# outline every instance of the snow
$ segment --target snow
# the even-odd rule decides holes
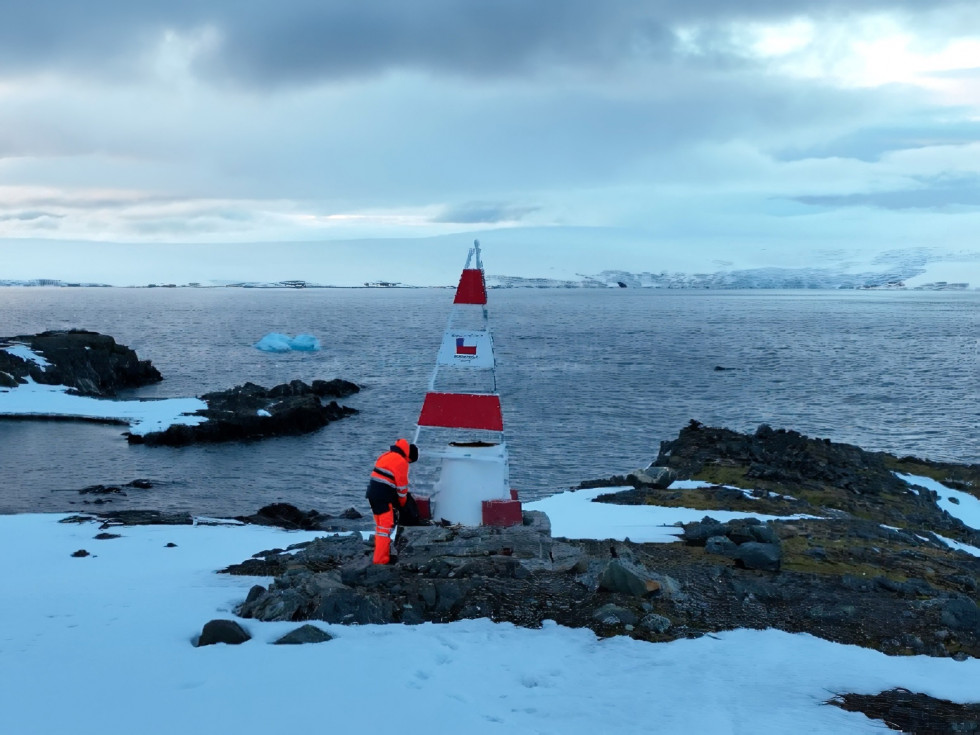
[[[13,355],[26,361],[35,363],[43,369],[50,367],[51,363],[46,360],[43,356],[35,352],[26,345],[19,343],[14,344],[0,348]]]
[[[256,413],[257,416],[264,417],[271,417],[271,413],[268,411],[264,409],[258,409]]]
[[[952,489],[931,478],[906,474],[894,473],[901,479],[911,485],[917,485],[936,492],[939,494],[938,505],[952,516],[974,529],[980,530],[980,500],[968,493]],[[959,502],[951,502],[951,498]]]
[[[675,480],[670,485],[670,490],[683,489],[694,489],[720,487],[726,489],[735,490],[743,494],[747,499],[757,500],[765,496],[755,495],[753,490],[738,487],[729,485],[720,485],[699,480]],[[797,500],[792,496],[776,493],[770,491],[767,497],[772,498],[791,500]]]
[[[953,549],[960,550],[976,557],[980,557],[980,548],[937,534],[934,535],[949,547]]]
[[[634,542],[643,543],[676,541],[683,531],[677,524],[701,521],[706,515],[722,522],[742,518],[755,518],[761,521],[788,519],[814,518],[806,515],[776,516],[747,512],[716,510],[703,510],[657,506],[628,506],[592,502],[597,496],[633,489],[627,486],[562,492],[539,501],[524,504],[524,509],[543,511],[550,517],[553,536],[574,539],[590,538],[623,540],[627,538]],[[689,489],[708,485],[683,481],[672,483],[671,488]]]
[[[302,334],[292,338],[285,334],[273,332],[266,335],[253,346],[262,351],[277,353],[288,352],[292,350],[299,351],[318,351],[321,347],[319,340],[312,335]]]
[[[0,415],[17,416],[48,416],[105,420],[117,420],[129,423],[131,433],[141,435],[154,431],[162,431],[174,424],[196,425],[205,421],[205,417],[190,414],[208,407],[205,402],[196,398],[177,398],[157,400],[111,400],[67,394],[69,387],[58,385],[43,385],[30,381],[15,388],[0,388]]]
[[[209,619],[234,617],[233,608],[261,578],[220,575],[214,571],[260,550],[310,540],[317,534],[250,526],[153,526],[113,528],[122,538],[97,541],[98,523],[62,524],[60,515],[0,516],[0,557],[18,561],[5,567],[4,604],[0,606],[0,700],[4,732],[19,735],[111,735],[228,732],[245,735],[273,732],[361,732],[389,728],[404,734],[449,732],[484,733],[751,733],[756,732],[881,733],[882,723],[822,703],[837,692],[873,693],[899,686],[960,702],[975,701],[980,661],[888,656],[875,651],[774,630],[738,630],[657,645],[621,637],[600,640],[589,630],[564,628],[549,622],[537,631],[478,619],[442,625],[349,627],[314,623],[336,637],[327,643],[292,646],[269,645],[300,624],[240,621],[254,638],[241,646],[193,647],[192,641]],[[83,547],[93,555],[74,559],[70,554]]]

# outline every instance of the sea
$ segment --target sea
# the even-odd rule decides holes
[[[512,484],[527,501],[648,465],[689,420],[750,433],[762,424],[896,454],[960,463],[980,463],[980,292],[549,289],[490,289],[488,311],[493,333]],[[453,301],[453,289],[356,288],[257,289],[233,288],[30,288],[0,287],[0,337],[80,327],[108,334],[154,364],[165,377],[161,383],[126,393],[125,398],[187,397],[251,382],[269,387],[287,381],[342,378],[358,383],[363,391],[341,401],[360,412],[306,436],[174,448],[128,445],[121,426],[70,421],[0,420],[0,514],[146,508],[216,517],[247,515],[274,501],[334,515],[350,507],[369,513],[363,494],[374,458],[400,436],[411,438]],[[318,352],[265,353],[253,345],[269,332],[315,335],[323,346]],[[153,487],[102,497],[78,492],[91,485],[120,485],[147,478]]]

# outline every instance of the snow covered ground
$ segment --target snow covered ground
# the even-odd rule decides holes
[[[621,506],[612,504],[591,502],[595,497],[633,488],[627,486],[562,492],[539,501],[524,504],[525,509],[543,511],[550,517],[553,536],[577,539],[590,538],[628,540],[639,543],[677,541],[682,529],[675,524],[700,521],[707,515],[721,522],[742,518],[754,517],[762,521],[781,519],[814,517],[805,515],[777,516],[746,512],[717,510],[708,511],[695,509],[655,506]],[[672,489],[693,489],[712,485],[695,481],[679,481],[671,485]]]
[[[104,399],[67,394],[69,387],[46,385],[31,382],[12,389],[0,388],[0,415],[27,416],[47,416],[101,420],[116,420],[129,423],[131,433],[141,435],[154,431],[162,431],[174,424],[195,425],[206,421],[206,417],[191,415],[196,411],[207,408],[206,402],[196,398],[178,398],[155,400],[120,400]]]
[[[896,473],[899,478],[911,485],[916,485],[937,492],[939,496],[938,505],[951,515],[959,519],[972,528],[980,529],[980,500],[968,493],[950,488],[928,477],[919,476]]]
[[[163,431],[175,424],[197,425],[206,421],[206,417],[190,415],[207,407],[206,403],[196,398],[178,398],[158,400],[113,400],[67,394],[69,387],[61,385],[50,385],[38,384],[28,378],[28,382],[15,388],[0,387],[0,415],[15,416],[38,416],[120,421],[129,423],[131,434],[142,435],[156,431]],[[12,344],[0,348],[16,356],[45,368],[51,364],[41,355],[22,344]]]
[[[112,735],[232,732],[238,735],[294,732],[509,733],[829,733],[883,732],[882,724],[822,703],[838,692],[874,693],[898,686],[961,702],[977,701],[980,661],[894,656],[786,632],[741,630],[656,645],[623,637],[600,640],[590,631],[548,624],[536,631],[479,619],[442,625],[347,627],[317,623],[336,638],[328,643],[278,647],[270,643],[300,624],[241,621],[254,638],[243,645],[194,648],[191,642],[210,618],[228,618],[252,585],[269,579],[220,575],[214,571],[263,550],[311,539],[318,534],[248,526],[151,526],[114,529],[122,538],[96,541],[97,523],[60,524],[61,515],[0,515],[0,557],[7,560],[0,619],[0,717],[3,732],[15,735]],[[598,538],[674,539],[660,524],[686,519],[683,510],[659,508],[637,520],[638,507],[590,503],[597,491],[579,491],[529,505],[551,512],[556,536],[572,530]],[[76,559],[70,554],[83,547],[93,555]]]

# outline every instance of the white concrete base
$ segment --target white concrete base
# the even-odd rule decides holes
[[[449,445],[442,450],[430,454],[441,459],[441,471],[432,493],[432,515],[435,520],[444,519],[450,522],[470,526],[480,526],[483,520],[481,503],[485,500],[510,499],[508,463],[506,447],[503,443],[480,446],[461,446]]]

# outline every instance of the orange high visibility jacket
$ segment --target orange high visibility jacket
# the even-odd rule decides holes
[[[408,488],[409,456],[410,446],[408,441],[404,439],[398,439],[388,452],[383,453],[376,462],[370,477],[371,482],[380,482],[393,488],[397,494],[399,506],[404,506],[407,500]]]

